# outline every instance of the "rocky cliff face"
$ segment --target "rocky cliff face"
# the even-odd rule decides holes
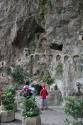
[[[62,63],[63,67],[63,78],[61,79],[62,83],[65,83],[59,88],[66,86],[66,93],[69,87],[69,92],[71,89],[72,83],[73,83],[75,79],[80,77],[79,72],[79,68],[81,64],[80,62],[82,62],[83,46],[82,39],[83,41],[83,36],[82,32],[83,28],[83,1],[81,0],[29,0],[0,0],[0,61],[5,61],[8,67],[9,65],[12,66],[16,64],[24,64],[25,61],[30,68],[28,70],[32,69],[32,73],[37,71],[41,69],[49,69],[51,74],[53,78],[55,78],[56,70],[57,65]],[[62,88],[61,91],[63,92]]]

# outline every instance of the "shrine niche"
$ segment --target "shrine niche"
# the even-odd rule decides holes
[[[69,56],[67,55],[65,55],[64,58],[64,62],[66,62],[68,60]]]
[[[73,57],[73,61],[76,62],[78,62],[79,58],[79,55],[74,55]]]
[[[39,48],[41,48],[42,53],[43,52],[47,50],[47,39],[46,38],[42,38],[40,39]]]
[[[37,53],[35,56],[35,60],[36,62],[39,61],[39,55]]]
[[[53,55],[49,55],[48,59],[49,57],[49,62],[51,62],[53,57]]]
[[[6,62],[5,61],[1,61],[0,63],[0,67],[5,67],[6,66]]]
[[[80,77],[83,77],[83,55],[82,57],[81,55],[80,59],[79,63],[80,61],[79,65]]]
[[[25,57],[27,57],[29,55],[28,48],[24,48],[24,51],[23,52]]]
[[[61,55],[56,55],[56,61],[60,61],[61,59]]]
[[[80,31],[79,34],[79,39],[83,44],[83,31]]]
[[[80,56],[78,55],[74,55],[73,58],[74,65],[75,71],[75,75],[77,79],[81,76],[80,67]]]

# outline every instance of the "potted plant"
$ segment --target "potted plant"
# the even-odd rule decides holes
[[[15,118],[15,108],[14,110],[15,106],[15,102],[14,104],[15,100],[14,95],[13,96],[12,92],[8,91],[5,91],[1,97],[2,108],[0,109],[2,110],[1,113],[1,122],[10,122],[14,120]]]
[[[22,120],[23,124],[24,125],[41,125],[41,122],[40,113],[39,109],[34,101],[31,97],[28,96],[23,98],[22,108],[23,122]]]
[[[83,100],[79,98],[79,100],[77,97],[73,96],[70,96],[66,98],[66,101],[64,109],[65,109],[65,113],[67,114],[67,118],[65,124],[66,125],[83,125]],[[73,121],[71,121],[70,117],[69,118],[68,120],[68,115],[69,117],[70,115],[73,119]]]

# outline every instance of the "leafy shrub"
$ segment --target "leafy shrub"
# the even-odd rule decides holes
[[[7,67],[6,70],[7,75],[11,75],[12,72],[10,67]]]
[[[25,117],[31,117],[38,116],[40,112],[39,109],[33,99],[27,96],[28,97],[24,97],[23,100],[23,105],[22,106],[23,110],[22,115]]]
[[[13,96],[12,92],[8,91],[5,91],[1,98],[1,100],[5,110],[10,111],[10,110],[14,110],[15,106],[14,104],[15,100],[14,95]]]
[[[13,86],[7,86],[4,91],[6,92],[4,93],[8,93],[11,92],[14,96],[15,94],[15,87]]]
[[[47,74],[44,74],[42,78],[43,82],[44,82],[49,85],[51,85],[53,82],[54,81],[51,77],[49,73],[45,73]]]
[[[75,118],[79,118],[83,117],[83,100],[81,99],[77,99],[76,97],[70,96],[72,97],[67,97],[65,107],[65,113],[69,115],[70,115]]]
[[[66,125],[83,125],[83,124],[80,120],[80,122],[77,122],[73,121],[75,122],[70,122],[70,121],[66,119],[65,124]]]
[[[25,79],[24,74],[23,68],[19,67],[21,66],[16,66],[14,70],[11,75],[12,75],[13,80],[14,80],[20,83],[24,82],[24,77]]]

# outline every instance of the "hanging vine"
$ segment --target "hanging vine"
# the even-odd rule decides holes
[[[39,0],[38,6],[39,16],[39,21],[42,22],[42,20],[44,24],[45,20],[45,15],[47,11],[47,6],[51,6],[50,7],[52,6],[51,1],[52,0]]]

